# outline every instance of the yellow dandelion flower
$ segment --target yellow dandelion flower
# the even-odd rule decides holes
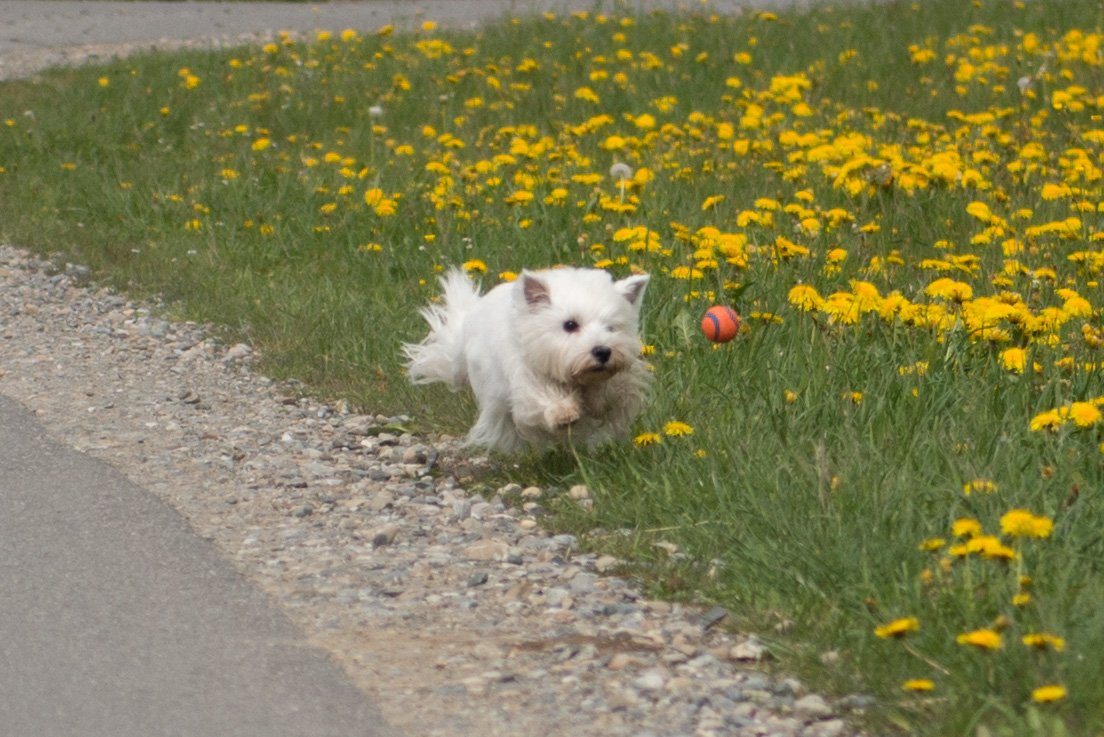
[[[1064,421],[1062,414],[1059,409],[1052,409],[1041,413],[1032,418],[1030,422],[1030,429],[1033,431],[1040,431],[1044,430],[1053,431],[1057,431]]]
[[[979,492],[983,492],[987,494],[994,493],[998,490],[998,485],[994,482],[983,478],[979,478],[971,481],[964,485],[963,490],[964,494],[968,495],[975,491]]]
[[[1065,648],[1065,639],[1060,637],[1046,633],[1032,633],[1023,636],[1022,640],[1024,645],[1042,650],[1052,649],[1057,652],[1062,652]]]
[[[674,268],[670,273],[670,276],[677,279],[698,279],[702,278],[704,274],[701,270],[683,266]]]
[[[1064,312],[1073,317],[1080,317],[1087,318],[1092,316],[1093,312],[1092,305],[1084,298],[1075,295],[1066,300],[1063,304],[1062,309]]]
[[[955,521],[952,526],[952,534],[957,537],[973,537],[981,535],[982,531],[982,527],[979,521],[969,518],[962,518]]]
[[[481,274],[486,273],[487,267],[485,263],[482,260],[474,259],[463,263],[462,266],[467,272],[477,272]]]
[[[1067,694],[1067,690],[1061,685],[1047,685],[1033,690],[1032,695],[1032,700],[1038,703],[1046,703],[1060,700],[1065,698]]]
[[[805,311],[816,311],[822,309],[825,305],[825,301],[819,294],[816,289],[808,285],[798,284],[789,291],[788,296],[788,301],[792,304]]]
[[[1042,538],[1049,537],[1053,529],[1053,523],[1049,518],[1036,516],[1029,511],[1020,509],[1013,509],[1003,515],[1000,520],[1001,529],[1003,533],[1011,537],[1031,537]]]
[[[1019,607],[1025,606],[1029,604],[1033,601],[1031,593],[1022,592],[1013,596],[1012,601],[1012,605]]]
[[[809,248],[799,245],[788,239],[782,236],[778,236],[775,241],[776,252],[779,258],[788,259],[798,256],[805,257],[809,255]]]
[[[645,432],[635,437],[633,442],[636,446],[641,447],[655,445],[661,443],[661,438],[659,434],[654,432]]]
[[[685,423],[678,421],[670,421],[663,426],[663,433],[668,436],[676,437],[692,435],[694,431],[693,427]]]
[[[941,538],[931,538],[924,541],[919,545],[918,549],[922,551],[934,552],[942,548],[946,543],[945,539]]]
[[[1031,537],[1042,538],[1049,537],[1053,530],[1053,522],[1049,518],[1036,516],[1032,522]]]
[[[1016,552],[1011,548],[1002,544],[998,537],[991,536],[981,536],[970,539],[966,544],[966,553],[978,553],[982,557],[987,559],[1011,561],[1017,558]]]
[[[901,638],[909,632],[916,631],[920,628],[919,620],[915,617],[902,618],[878,627],[874,630],[874,634],[880,638]]]
[[[925,288],[925,294],[931,297],[937,297],[958,302],[963,302],[972,298],[973,294],[973,290],[968,284],[956,281],[949,278],[942,278],[934,281]]]
[[[1104,418],[1100,409],[1091,403],[1087,402],[1075,402],[1070,405],[1068,417],[1077,427],[1084,428],[1088,428],[1100,423]]]
[[[980,629],[970,632],[961,634],[956,637],[956,642],[959,644],[972,646],[982,650],[993,650],[1000,649],[1003,645],[1002,639],[999,633],[989,629]]]
[[[1007,349],[1000,354],[1001,363],[1004,369],[1013,373],[1022,374],[1026,365],[1026,351],[1022,348],[1016,348]]]
[[[902,689],[910,691],[930,691],[934,689],[934,683],[928,679],[911,679],[902,683]]]

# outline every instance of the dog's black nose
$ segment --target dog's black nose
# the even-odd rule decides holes
[[[596,359],[599,364],[604,364],[608,362],[612,354],[612,350],[608,347],[604,346],[597,346],[592,349],[591,354]]]

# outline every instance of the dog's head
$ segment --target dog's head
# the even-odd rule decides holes
[[[596,384],[625,369],[638,359],[641,348],[638,332],[640,304],[649,279],[649,275],[635,275],[615,282],[605,270],[562,268],[539,272],[523,271],[514,284],[514,303],[517,315],[514,327],[525,363],[533,370],[561,383],[580,385]]]

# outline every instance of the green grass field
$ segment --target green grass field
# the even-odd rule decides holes
[[[655,385],[631,445],[523,457],[515,474],[548,484],[589,483],[595,509],[560,503],[548,524],[579,533],[591,548],[621,555],[657,594],[719,602],[768,639],[782,666],[833,692],[873,694],[875,728],[933,735],[1104,735],[1104,419],[1104,290],[1104,38],[1099,3],[926,0],[789,15],[711,16],[708,3],[689,15],[583,14],[500,23],[473,34],[426,27],[412,35],[352,30],[216,54],[150,55],[0,87],[0,233],[8,241],[90,265],[100,279],[140,294],[159,294],[180,316],[217,323],[260,348],[267,373],[303,379],[320,395],[347,398],[371,411],[411,413],[418,427],[462,432],[474,415],[471,400],[404,381],[398,345],[424,335],[416,309],[436,295],[438,272],[461,263],[491,286],[521,269],[570,264],[653,274],[642,316]],[[736,341],[714,347],[699,332],[701,314],[713,303],[733,304],[745,321]],[[609,173],[616,162],[632,168],[628,180]]]

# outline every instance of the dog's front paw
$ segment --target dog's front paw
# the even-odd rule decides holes
[[[548,406],[544,412],[544,419],[549,430],[560,430],[574,423],[580,419],[580,410],[577,402],[572,398],[568,398],[554,403]]]

